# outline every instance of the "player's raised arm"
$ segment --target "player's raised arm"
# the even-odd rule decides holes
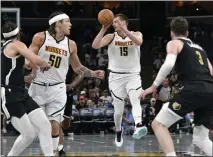
[[[104,9],[100,11],[98,15],[98,19],[101,24],[102,24],[102,28],[94,40],[92,44],[92,46],[95,50],[96,49],[103,47],[107,45],[113,40],[114,34],[108,34],[104,36],[104,35],[109,27],[110,27],[113,21],[114,16],[113,12],[107,9]]]
[[[113,40],[114,34],[108,34],[104,36],[105,33],[110,25],[103,25],[102,28],[98,34],[95,38],[92,44],[92,48],[97,49],[103,47],[107,45]]]

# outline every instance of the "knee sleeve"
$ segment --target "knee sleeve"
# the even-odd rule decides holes
[[[155,119],[156,120],[167,127],[168,128],[176,122],[181,119],[183,118],[181,117],[168,108],[169,104],[169,102],[168,102],[164,104],[162,108],[158,114]]]
[[[212,142],[209,138],[209,129],[208,129],[202,125],[200,126],[196,126],[194,127],[193,136],[193,142],[192,140],[193,144],[194,144],[199,147],[202,151],[206,153],[206,155],[211,156],[213,155],[213,149],[212,149],[213,147]]]

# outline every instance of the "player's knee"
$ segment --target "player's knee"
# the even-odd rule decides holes
[[[164,125],[156,120],[154,120],[151,124],[151,126],[153,130],[154,131],[155,131],[160,127],[164,126],[165,127]]]
[[[32,127],[23,128],[25,129],[25,132],[21,133],[22,137],[25,142],[30,143],[35,139],[36,135],[35,130],[33,129],[33,125]]]
[[[162,108],[158,114],[155,119],[157,121],[168,128],[176,122],[181,119],[183,118],[181,117],[175,113],[171,110],[169,108],[169,102],[168,102],[164,104]]]
[[[195,126],[193,132],[193,142],[195,143],[206,140],[207,139],[209,139],[209,128],[208,130],[205,126],[201,125],[199,126]]]
[[[51,121],[52,131],[52,135],[59,135],[60,124],[55,120],[51,120],[50,123]]]

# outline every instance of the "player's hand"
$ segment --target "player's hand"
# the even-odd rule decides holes
[[[63,129],[69,129],[71,120],[71,117],[64,116],[64,120],[62,121],[61,126]]]
[[[104,25],[102,25],[102,29],[107,30],[112,24],[111,22],[110,24]]]
[[[156,88],[153,84],[152,86],[143,91],[142,92],[139,97],[140,100],[142,98],[143,99],[148,95],[152,93],[156,90]]]
[[[117,21],[118,25],[119,26],[121,30],[126,31],[127,29],[127,27],[121,22],[123,21]]]
[[[40,69],[42,72],[47,71],[51,68],[51,65],[50,64],[45,62],[45,64],[41,67],[40,68]]]
[[[93,71],[93,77],[95,77],[99,79],[104,79],[105,73],[103,70],[95,70],[97,71]]]
[[[35,77],[33,74],[29,74],[31,75],[24,76],[24,81],[27,83],[31,83],[32,81]]]
[[[67,91],[73,90],[74,86],[73,88],[72,84],[66,84],[66,87]]]

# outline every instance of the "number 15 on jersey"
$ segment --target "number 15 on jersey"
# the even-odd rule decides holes
[[[120,55],[123,56],[128,56],[128,47],[120,47]]]

